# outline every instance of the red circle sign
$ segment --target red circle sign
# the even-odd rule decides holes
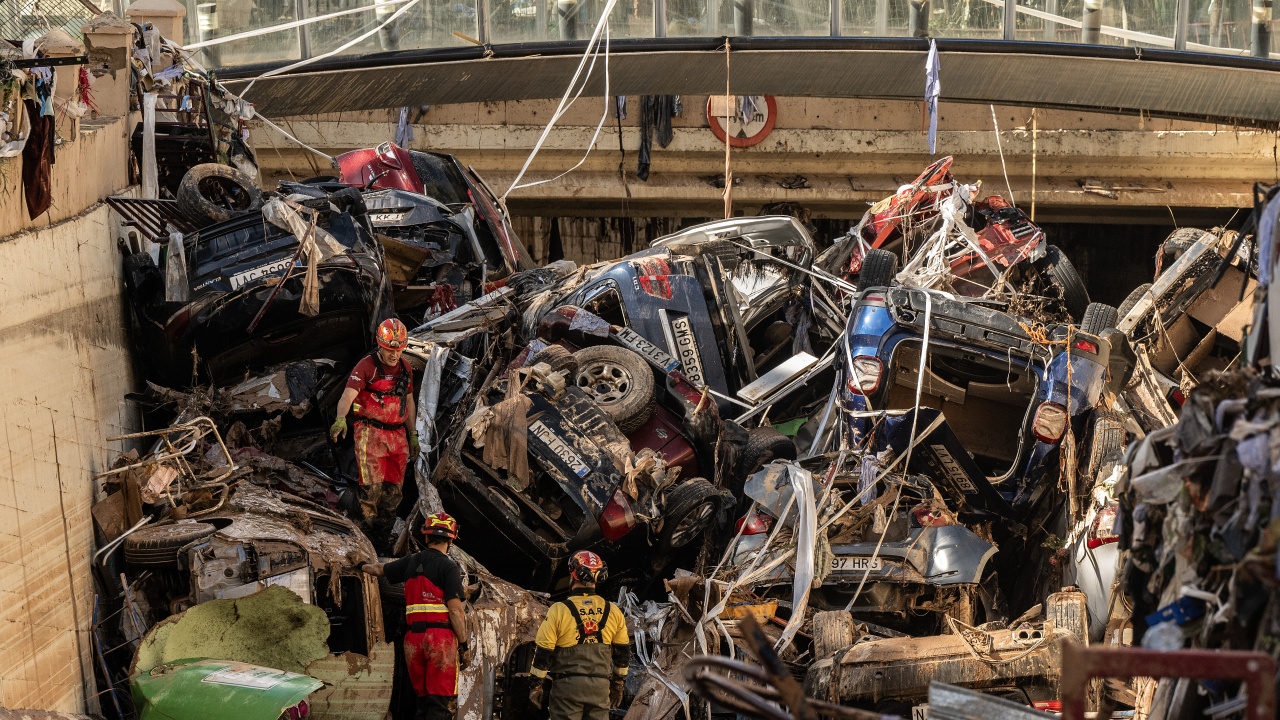
[[[706,107],[706,116],[709,127],[721,142],[727,141],[730,146],[739,148],[753,146],[763,141],[773,129],[777,118],[777,108],[775,98],[770,96],[722,96],[713,95],[709,97]]]

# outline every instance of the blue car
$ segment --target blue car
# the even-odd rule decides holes
[[[1041,325],[1008,312],[993,303],[952,296],[943,292],[904,287],[865,287],[851,312],[846,337],[847,351],[842,380],[842,403],[850,419],[848,431],[855,447],[869,442],[877,449],[893,448],[895,457],[906,453],[914,423],[916,440],[907,472],[928,477],[964,523],[1000,520],[1004,526],[1023,524],[1053,505],[1044,503],[1059,488],[1060,456],[1070,434],[1073,450],[1087,443],[1090,421],[1104,391],[1111,348],[1107,339],[1114,337],[1115,309],[1099,303],[1090,305],[1080,326]],[[927,358],[921,371],[921,348],[925,340],[926,317],[929,324]]]

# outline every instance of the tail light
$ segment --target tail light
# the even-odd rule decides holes
[[[1050,443],[1057,443],[1065,433],[1069,418],[1066,408],[1056,403],[1046,402],[1039,406],[1033,419],[1032,431],[1036,438],[1043,442]]]
[[[852,372],[848,384],[848,389],[855,394],[865,395],[872,394],[879,388],[883,371],[883,364],[877,357],[861,355],[853,358],[852,363]]]
[[[1091,341],[1083,339],[1078,339],[1073,342],[1072,348],[1093,354],[1097,354],[1099,349],[1097,344]]]
[[[1097,512],[1086,539],[1086,544],[1089,549],[1095,549],[1106,544],[1118,542],[1118,536],[1115,532],[1117,509],[1117,504],[1109,504]]]
[[[1031,704],[1035,709],[1052,713],[1061,713],[1062,709],[1062,703],[1058,700],[1048,700],[1046,701],[1035,701]]]
[[[1180,408],[1184,406],[1186,401],[1186,396],[1180,388],[1175,388],[1166,394],[1166,400]]]
[[[282,720],[286,719],[291,720],[300,720],[309,717],[309,706],[305,699],[297,704],[287,709],[282,714]]]
[[[744,536],[748,536],[766,533],[770,531],[776,519],[767,513],[757,512],[743,517],[738,520],[734,531]]]
[[[599,526],[605,539],[611,541],[615,541],[621,538],[636,526],[636,517],[625,494],[619,489],[614,494],[611,500],[604,508],[598,520]]]

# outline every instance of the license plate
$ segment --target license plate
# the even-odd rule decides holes
[[[616,334],[629,348],[659,367],[665,372],[668,373],[679,368],[679,362],[673,357],[640,335],[629,328],[624,327]]]
[[[559,437],[547,426],[539,420],[529,426],[529,433],[542,442],[546,447],[572,470],[579,477],[585,476],[590,470],[589,466],[582,459],[564,440]]]
[[[670,321],[679,361],[681,362],[685,374],[694,384],[705,385],[705,381],[702,364],[690,320],[686,317],[679,317]]]
[[[883,569],[884,563],[882,558],[877,557],[873,558],[869,557],[837,557],[832,560],[831,571],[878,571]]]
[[[369,215],[370,222],[373,224],[387,224],[396,223],[402,220],[409,215],[409,211],[402,211],[398,212],[370,212]]]
[[[926,720],[929,716],[928,710],[929,706],[928,704],[920,704],[912,707],[912,720]]]
[[[246,271],[233,275],[230,279],[232,290],[237,290],[250,283],[257,280],[279,272],[286,269],[293,263],[293,259],[291,258],[277,261]]]

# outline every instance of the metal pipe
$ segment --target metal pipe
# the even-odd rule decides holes
[[[1273,0],[1253,0],[1252,8],[1251,53],[1253,57],[1268,58],[1269,54],[1270,25],[1272,18],[1272,12]]]
[[[307,59],[311,57],[310,24],[298,27],[299,59]],[[296,19],[301,20],[308,18],[307,0],[295,0]]]
[[[476,36],[482,45],[490,43],[490,25],[489,21],[490,13],[489,0],[477,0],[477,13]]]
[[[560,40],[577,40],[577,33],[578,17],[582,0],[557,0],[556,7],[558,19],[559,34]]]
[[[1084,0],[1082,12],[1082,27],[1081,42],[1087,44],[1098,44],[1100,40],[1103,0]]]
[[[1174,50],[1186,50],[1188,38],[1188,27],[1190,12],[1190,0],[1177,0],[1175,12],[1174,45]]]
[[[666,17],[666,0],[654,0],[654,37],[659,38],[666,37],[667,20]]]
[[[843,4],[842,0],[830,0],[830,35],[833,37],[839,37],[843,35]]]
[[[754,0],[732,0],[734,9],[734,32],[735,36],[744,37],[750,37],[753,33],[754,11]]]
[[[1016,0],[1005,0],[1003,10],[1003,40],[1015,40],[1017,12],[1017,5]]]
[[[1044,20],[1043,40],[1052,42],[1057,40],[1056,32],[1058,27],[1058,23],[1048,20]],[[1046,12],[1052,15],[1058,15],[1058,0],[1047,0],[1046,5]]]
[[[922,38],[928,36],[928,21],[929,5],[928,0],[908,0],[908,36]],[[1012,0],[1006,0],[1007,3]]]
[[[705,9],[706,17],[704,34],[709,37],[717,36],[718,32],[719,10],[720,7],[719,0],[705,0]]]

